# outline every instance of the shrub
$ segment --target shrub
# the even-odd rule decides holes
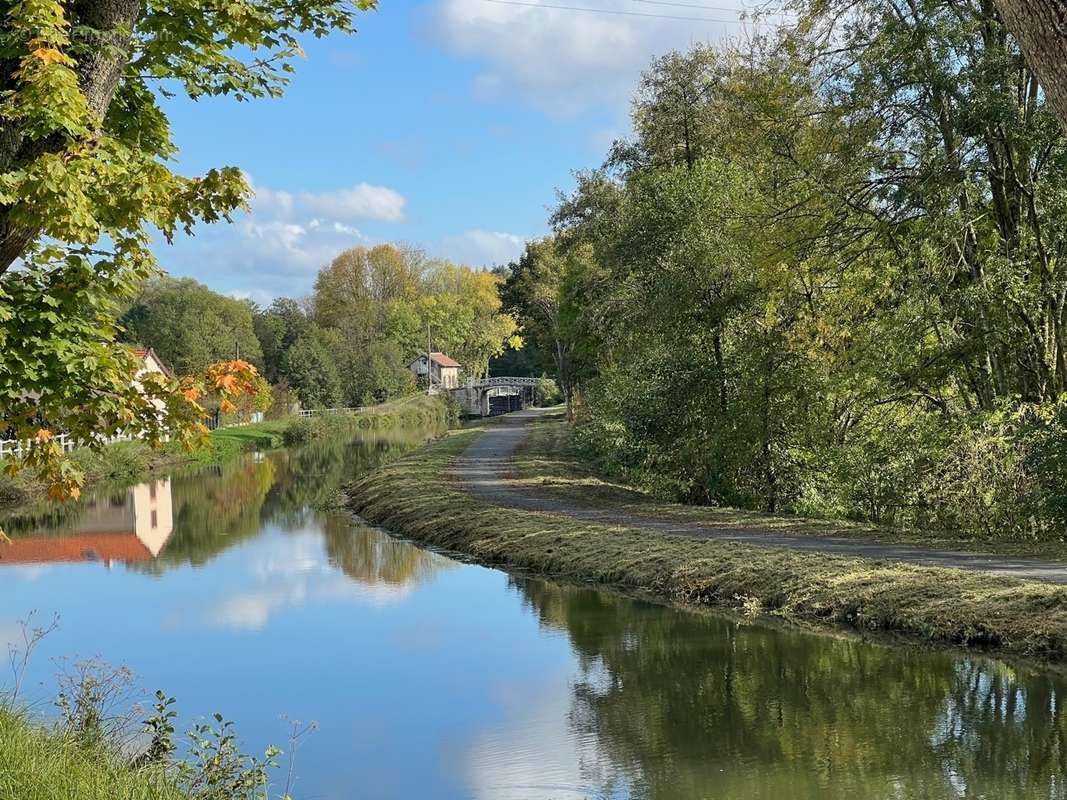
[[[541,377],[538,381],[536,389],[537,405],[544,407],[557,405],[563,402],[563,394],[557,383],[554,379],[547,377]]]
[[[287,427],[283,434],[283,439],[286,445],[292,445],[304,443],[309,441],[315,437],[315,426],[312,420],[308,418],[301,418],[292,421]]]

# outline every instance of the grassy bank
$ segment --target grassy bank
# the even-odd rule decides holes
[[[861,631],[891,632],[927,642],[991,649],[1053,661],[1067,660],[1067,588],[971,572],[824,555],[654,533],[576,520],[558,515],[496,507],[474,499],[452,483],[446,466],[481,433],[481,426],[453,432],[444,438],[348,486],[349,507],[368,520],[426,544],[467,555],[484,564],[627,588],[686,602],[728,607],[750,614],[771,614],[812,626],[848,626]],[[517,455],[515,473],[521,481],[559,486],[560,491],[578,491],[573,481],[591,483],[596,477],[553,447],[559,444],[553,431],[543,430]],[[641,496],[622,487],[600,485],[597,502],[641,502]],[[581,489],[588,500],[591,485]]]
[[[86,487],[103,483],[130,484],[183,465],[202,466],[219,463],[248,450],[273,448],[326,436],[346,435],[361,430],[452,424],[457,416],[443,398],[419,395],[369,407],[355,414],[341,414],[317,416],[305,419],[288,418],[219,429],[210,433],[204,446],[191,452],[173,446],[156,450],[139,441],[120,442],[96,451],[81,449],[69,454],[86,475]],[[0,471],[0,510],[11,509],[43,500],[46,487],[25,471],[13,479]]]
[[[627,512],[717,527],[756,527],[786,534],[842,537],[891,544],[919,545],[933,548],[1067,561],[1067,541],[1026,540],[995,538],[970,531],[929,528],[895,528],[842,520],[815,519],[786,514],[772,514],[744,509],[690,505],[669,502],[605,476],[583,461],[573,444],[573,427],[565,423],[561,412],[533,422],[527,437],[520,448],[516,462],[516,480],[545,496],[603,506]]]
[[[106,749],[86,747],[74,737],[53,732],[33,725],[23,716],[0,708],[0,797],[21,800],[165,800],[182,800],[186,797],[158,770],[134,770]]]

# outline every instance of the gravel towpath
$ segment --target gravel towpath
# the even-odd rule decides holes
[[[544,413],[541,409],[510,413],[485,430],[452,465],[450,474],[472,495],[496,505],[556,514],[582,520],[665,534],[690,536],[834,555],[896,561],[921,565],[983,571],[1021,579],[1061,584],[1067,584],[1067,564],[1034,559],[951,551],[914,545],[864,541],[849,537],[792,534],[756,526],[716,526],[712,524],[688,522],[624,510],[592,507],[565,499],[549,497],[509,480],[513,455],[525,437],[529,424]]]

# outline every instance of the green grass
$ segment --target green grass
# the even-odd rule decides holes
[[[531,423],[529,434],[517,453],[515,480],[545,496],[581,503],[609,507],[629,513],[649,515],[712,527],[758,527],[788,534],[844,537],[887,543],[921,545],[933,548],[1061,560],[1067,561],[1067,543],[1052,541],[1027,541],[992,539],[961,532],[932,529],[901,529],[840,520],[817,519],[733,508],[686,505],[668,502],[600,474],[591,466],[583,462],[573,446],[572,437],[573,429],[558,412]]]
[[[183,800],[184,795],[157,770],[133,770],[105,749],[87,749],[73,739],[34,725],[24,716],[0,708],[0,798],[15,800]]]
[[[466,555],[483,564],[620,587],[674,600],[779,616],[801,624],[891,633],[938,644],[984,648],[1052,661],[1067,660],[1067,588],[980,573],[834,556],[648,532],[576,520],[558,515],[497,507],[473,498],[451,483],[446,468],[484,429],[484,425],[457,431],[346,487],[349,507],[369,521],[431,546]],[[551,450],[552,437],[541,435],[519,453],[515,473],[528,483],[600,479]],[[603,498],[626,487],[600,486]],[[639,502],[628,493],[616,496],[622,502]]]
[[[248,449],[278,447],[282,444],[285,431],[293,421],[293,418],[284,418],[245,425],[224,427],[211,432],[210,438],[214,444],[225,445],[233,443],[240,449]]]

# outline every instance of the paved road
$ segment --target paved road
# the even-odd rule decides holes
[[[512,468],[511,457],[526,435],[528,424],[545,412],[539,409],[508,414],[480,435],[455,462],[451,474],[473,495],[497,505],[559,514],[578,519],[661,533],[717,539],[836,555],[891,560],[923,565],[984,571],[1029,580],[1067,584],[1067,564],[1033,559],[959,552],[910,545],[863,541],[844,537],[790,534],[757,527],[717,527],[668,519],[647,514],[591,507],[565,499],[552,498],[509,481],[507,477]]]

